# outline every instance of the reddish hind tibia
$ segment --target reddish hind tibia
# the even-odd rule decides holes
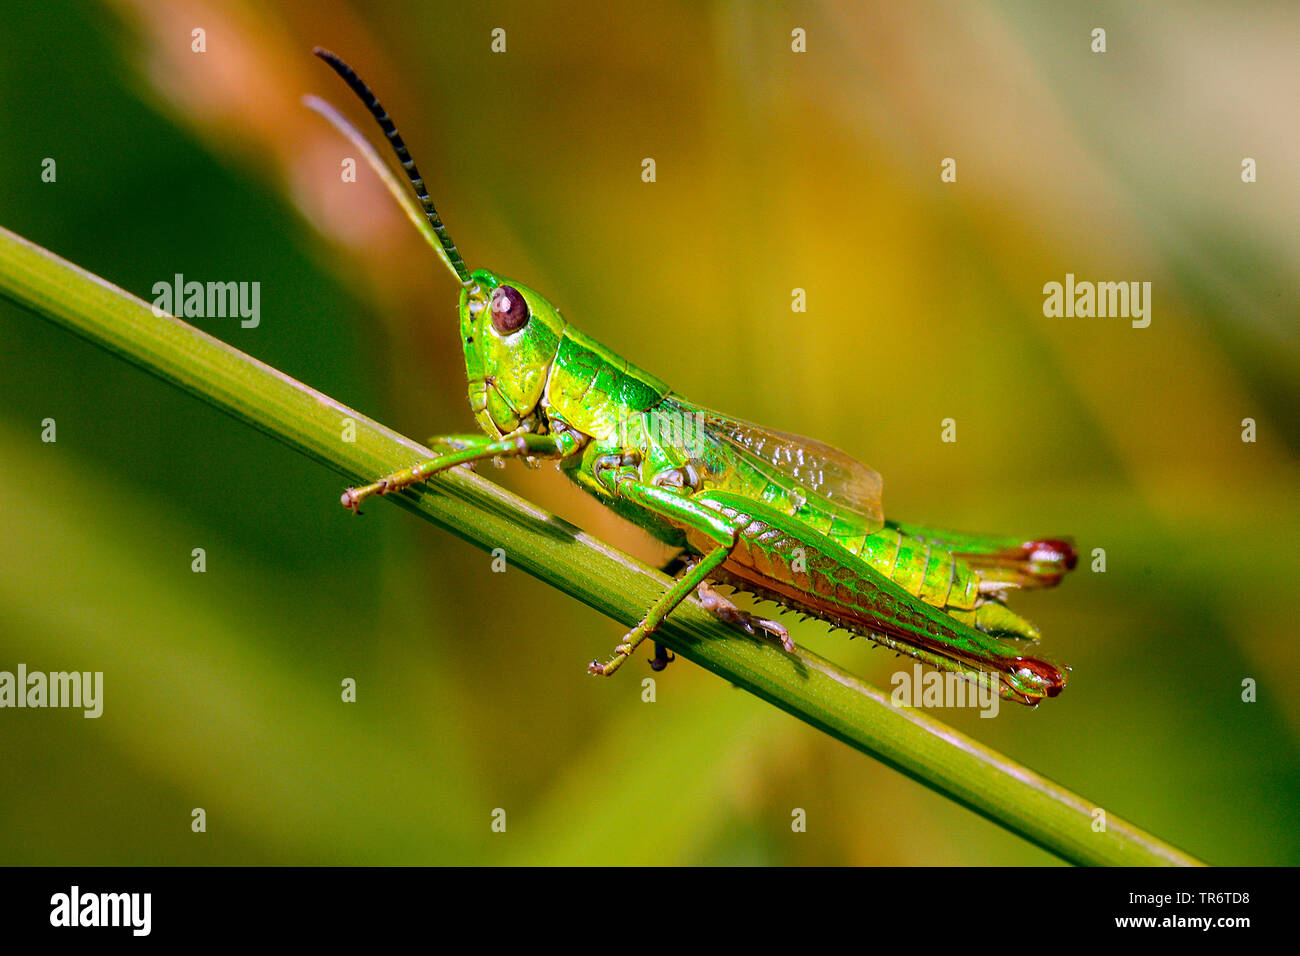
[[[1047,697],[1052,698],[1057,696],[1065,686],[1066,678],[1062,670],[1052,663],[1036,658],[1020,658],[1015,661],[1015,669],[1028,671],[1035,682],[1039,684]]]
[[[1061,565],[1066,571],[1075,569],[1077,562],[1077,554],[1072,542],[1067,539],[1045,539],[1025,543],[1023,549],[1027,554],[1027,558],[1030,562]]]
[[[1025,588],[1039,588],[1056,586],[1065,574],[1077,565],[1077,552],[1069,539],[1039,539],[1025,542],[1019,545],[978,553],[959,552],[958,556],[977,572],[983,580],[1004,582],[1009,585]]]

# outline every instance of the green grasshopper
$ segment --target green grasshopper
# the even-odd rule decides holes
[[[680,551],[685,570],[616,647],[610,659],[588,665],[592,675],[612,675],[692,591],[708,611],[751,634],[764,633],[794,651],[786,627],[742,610],[712,587],[719,582],[864,636],[925,663],[997,686],[1002,697],[1032,706],[1061,692],[1066,680],[1060,667],[1020,653],[1020,643],[1038,641],[1037,630],[1003,603],[1010,589],[1053,586],[1077,561],[1069,540],[962,534],[884,520],[879,475],[837,449],[700,408],[568,323],[546,299],[526,286],[483,269],[470,272],[452,241],[394,124],[369,87],[333,52],[315,51],[346,82],[376,119],[408,177],[419,207],[367,140],[331,106],[311,96],[304,100],[352,140],[460,284],[459,315],[471,409],[484,434],[431,439],[437,457],[342,494],[343,505],[356,512],[366,498],[399,491],[449,469],[491,459],[554,460],[569,478],[609,508]],[[651,665],[660,670],[671,658],[658,647]]]

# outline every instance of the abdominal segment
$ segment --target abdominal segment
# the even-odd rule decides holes
[[[738,544],[714,576],[720,581],[865,636],[931,664],[951,670],[990,670],[1001,674],[1003,696],[1029,704],[1058,693],[1066,682],[1063,673],[1050,663],[1021,655],[1018,647],[1002,638],[1037,638],[1035,629],[1001,604],[980,594],[978,577],[953,556],[888,527],[861,540],[857,553],[801,522],[734,493],[712,490],[694,496],[694,500],[728,517],[742,528]],[[704,551],[715,545],[686,531],[691,547]]]

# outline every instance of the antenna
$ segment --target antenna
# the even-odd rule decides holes
[[[424,214],[438,240],[442,257],[463,284],[470,284],[471,275],[434,206],[420,174],[392,120],[375,95],[348,65],[335,54],[321,47],[315,47],[313,53],[328,64],[355,93],[374,117],[391,145],[423,208]],[[335,118],[324,113],[327,119]]]

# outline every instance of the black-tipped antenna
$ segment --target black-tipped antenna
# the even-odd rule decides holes
[[[472,280],[469,271],[434,206],[420,174],[393,122],[373,92],[358,76],[352,68],[332,52],[320,47],[315,47],[312,52],[329,65],[355,93],[377,121],[397,156],[452,267],[462,282],[467,284]]]

